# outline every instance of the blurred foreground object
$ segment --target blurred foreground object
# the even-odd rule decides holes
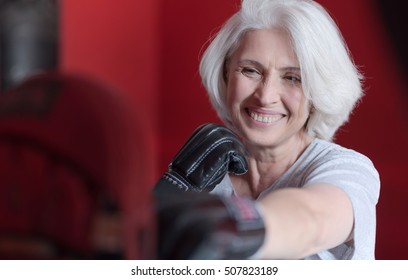
[[[157,255],[159,259],[248,259],[254,256],[263,244],[265,237],[265,225],[256,201],[235,196],[226,197],[209,194],[205,192],[182,192],[175,189],[172,191],[156,192],[159,226],[159,239]]]
[[[154,237],[154,221],[150,202],[149,189],[145,181],[148,149],[144,145],[143,129],[135,114],[135,110],[124,96],[97,82],[80,77],[51,73],[31,77],[0,97],[0,257],[4,259],[75,259],[122,258],[135,259],[152,257]]]

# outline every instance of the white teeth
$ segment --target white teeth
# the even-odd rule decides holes
[[[282,117],[279,115],[267,116],[263,116],[254,112],[251,112],[250,117],[256,121],[266,123],[271,123],[280,119]]]

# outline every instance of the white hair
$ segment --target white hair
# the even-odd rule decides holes
[[[337,129],[347,121],[356,104],[363,94],[361,83],[362,77],[354,63],[342,36],[337,26],[326,10],[319,4],[311,0],[243,0],[240,10],[229,19],[214,38],[204,53],[200,65],[200,73],[203,84],[218,115],[225,124],[232,126],[231,118],[226,107],[226,82],[224,78],[227,62],[237,47],[243,34],[251,30],[261,29],[280,28],[289,33],[292,45],[300,64],[302,81],[302,88],[305,96],[311,103],[312,107],[306,129],[309,135],[326,140],[332,140]]]

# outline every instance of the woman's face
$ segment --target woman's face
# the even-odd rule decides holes
[[[231,115],[233,124],[248,145],[273,147],[299,139],[306,135],[304,127],[309,114],[309,106],[306,101],[302,90],[299,63],[291,45],[289,37],[286,32],[278,29],[251,30],[243,36],[237,49],[231,57],[227,67],[227,108]]]

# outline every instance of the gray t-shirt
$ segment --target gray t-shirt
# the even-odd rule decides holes
[[[300,188],[306,185],[316,183],[327,183],[341,188],[349,197],[352,203],[354,214],[354,220],[353,239],[348,242],[326,251],[310,256],[304,259],[321,259],[325,260],[340,259],[375,259],[376,205],[378,201],[380,189],[380,182],[379,175],[372,163],[367,157],[357,152],[327,141],[315,139],[293,165],[267,189],[261,193],[258,199],[270,192],[281,188],[292,187]],[[217,185],[211,193],[222,195],[233,195],[234,191],[228,174],[219,185]]]

